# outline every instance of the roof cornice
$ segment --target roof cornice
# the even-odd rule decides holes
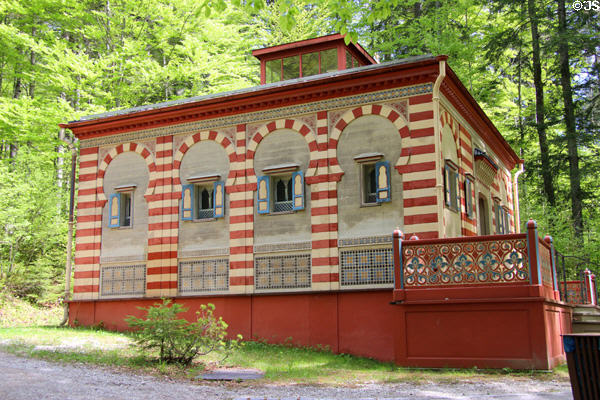
[[[436,57],[424,57],[413,62],[405,63],[380,64],[370,68],[366,67],[346,71],[337,75],[295,80],[279,85],[258,86],[252,90],[235,92],[229,95],[219,96],[162,107],[136,110],[61,124],[61,127],[70,129],[81,140],[127,132],[226,116],[317,101],[427,82],[434,80],[437,72],[438,61]]]

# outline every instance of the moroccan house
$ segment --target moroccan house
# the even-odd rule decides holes
[[[174,298],[190,307],[189,317],[201,303],[213,302],[234,333],[278,342],[290,337],[297,344],[329,346],[333,351],[364,355],[407,365],[437,365],[548,368],[563,358],[556,334],[570,329],[568,308],[556,301],[551,248],[544,240],[546,287],[542,284],[538,239],[519,233],[518,205],[511,173],[521,161],[445,61],[446,56],[420,56],[378,64],[359,44],[347,44],[338,34],[252,51],[260,61],[261,86],[109,112],[62,124],[80,140],[74,290],[70,308],[71,323],[98,324],[124,330],[126,314],[141,315],[135,306],[150,305],[160,298]],[[424,279],[411,269],[413,259],[398,253],[422,243],[439,246],[414,250],[440,252],[439,247],[454,241],[468,245],[462,266],[481,266],[482,242],[491,261],[474,279],[461,271],[442,277],[450,258],[443,254]],[[460,340],[450,353],[432,353],[417,337],[442,337]],[[445,321],[427,319],[428,308],[441,296],[453,303],[452,310],[443,310]],[[414,240],[397,241],[394,254],[392,232],[397,228]],[[420,301],[422,312],[407,312],[409,305]],[[518,334],[524,344],[513,347]]]

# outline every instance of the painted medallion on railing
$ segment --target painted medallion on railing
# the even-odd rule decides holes
[[[527,244],[525,238],[517,238],[498,241],[479,241],[444,244],[424,244],[404,242],[403,247],[404,275],[404,283],[406,287],[425,286],[452,285],[500,283],[512,283],[529,282],[529,272],[527,258]]]

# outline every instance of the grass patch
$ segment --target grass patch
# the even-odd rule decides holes
[[[443,369],[437,370],[400,368],[392,364],[344,354],[336,355],[326,350],[294,347],[290,345],[271,345],[261,342],[247,342],[237,351],[221,362],[223,355],[219,353],[211,354],[187,368],[176,365],[168,365],[142,357],[130,345],[132,337],[128,334],[85,328],[33,327],[15,327],[11,328],[0,328],[0,349],[14,354],[65,362],[79,362],[141,372],[178,379],[192,379],[205,369],[220,366],[234,366],[246,368],[255,368],[265,371],[264,381],[283,384],[292,383],[352,386],[365,383],[387,383],[408,382],[416,384],[425,384],[431,382],[448,383],[501,378],[520,379],[527,378],[568,380],[567,368],[559,368],[552,373],[529,371],[462,369]]]
[[[8,293],[0,290],[0,328],[11,327],[16,327],[52,325],[57,325],[61,322],[63,315],[63,308],[55,306],[51,307],[40,307],[34,306],[23,300],[13,297]]]

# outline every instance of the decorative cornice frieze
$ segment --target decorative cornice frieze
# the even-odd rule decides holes
[[[214,129],[275,119],[284,117],[299,116],[334,109],[388,101],[410,96],[432,93],[432,83],[419,84],[421,85],[408,86],[387,90],[357,94],[339,98],[306,103],[254,112],[245,112],[241,109],[237,110],[240,114],[224,117],[184,123],[179,123],[172,121],[173,125],[163,126],[156,128],[142,129],[148,126],[148,122],[141,123],[134,127],[130,126],[125,128],[100,130],[90,133],[99,134],[109,133],[109,136],[96,137],[91,139],[81,139],[81,148],[86,148],[128,142],[138,142],[142,140],[170,135],[187,134],[205,130]],[[119,134],[119,130],[138,128],[140,129]]]
[[[392,236],[390,233],[389,235],[371,236],[354,238],[342,239],[338,239],[338,247],[347,247],[360,246],[371,245],[388,244],[392,243]]]
[[[310,250],[312,247],[311,241],[304,241],[302,242],[280,243],[276,243],[257,245],[254,246],[254,253],[269,253],[285,251]]]
[[[229,256],[229,247],[226,248],[213,248],[209,249],[189,250],[179,251],[178,258],[197,258],[201,257],[224,256]]]

